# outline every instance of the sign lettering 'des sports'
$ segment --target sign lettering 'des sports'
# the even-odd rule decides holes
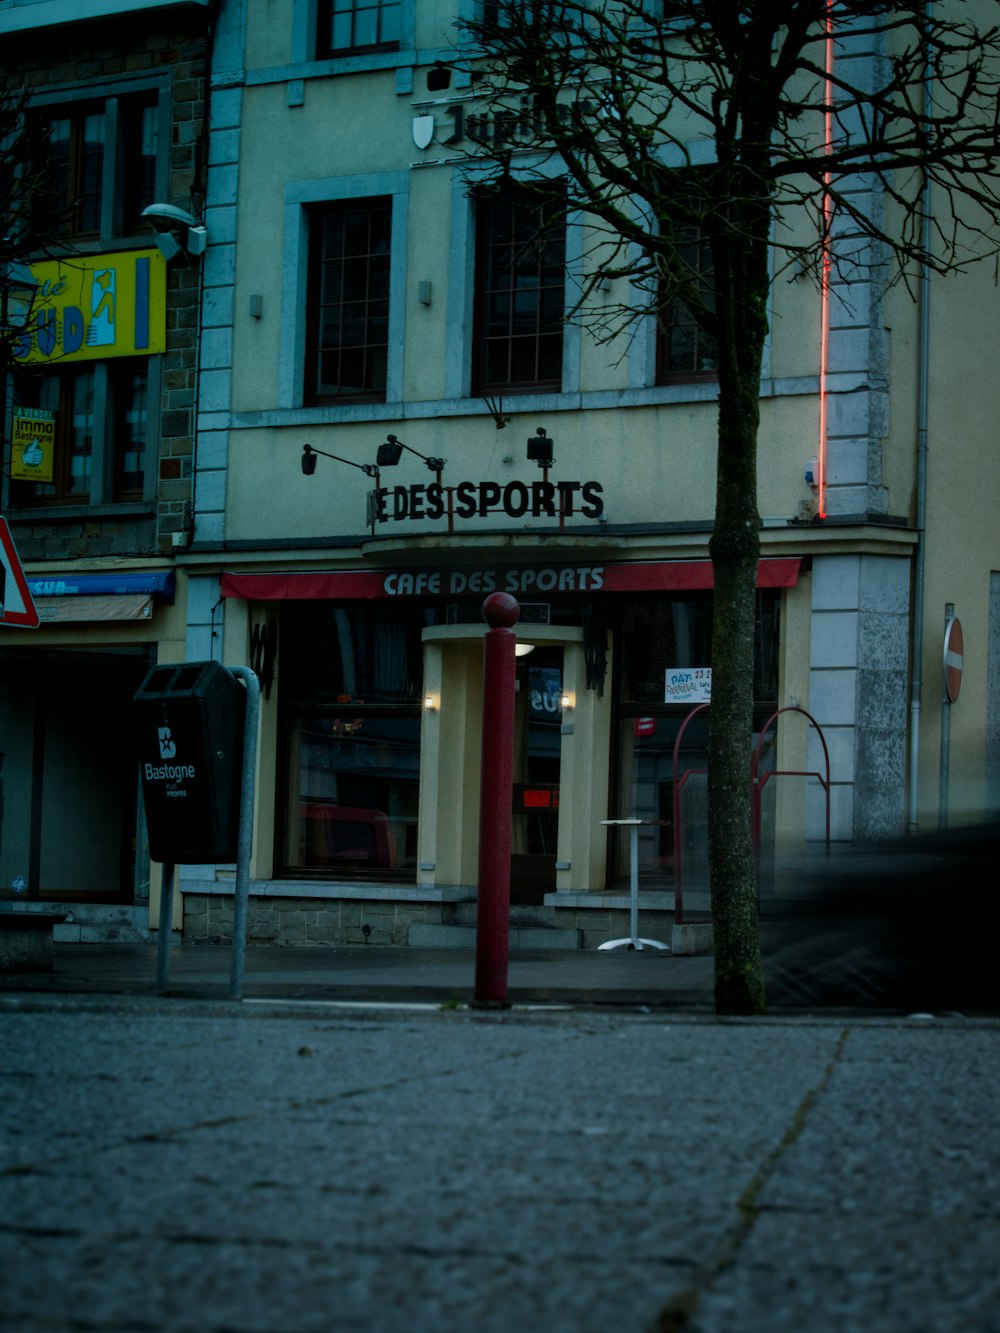
[[[554,518],[578,516],[597,520],[603,513],[603,487],[595,481],[538,481],[526,482],[514,480],[504,485],[490,481],[463,481],[451,487],[439,482],[377,489],[374,493],[374,519],[379,523],[418,519],[434,520],[449,517],[464,519],[483,517],[499,510],[511,518]]]

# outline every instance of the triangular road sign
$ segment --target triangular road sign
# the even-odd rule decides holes
[[[6,519],[0,516],[0,626],[6,625],[27,628],[37,628],[40,622],[13,541]]]

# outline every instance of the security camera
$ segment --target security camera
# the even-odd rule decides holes
[[[193,215],[178,207],[163,203],[154,203],[143,210],[141,216],[149,222],[156,230],[168,230],[179,226],[190,227],[198,227],[198,221]]]

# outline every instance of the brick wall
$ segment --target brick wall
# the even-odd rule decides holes
[[[170,72],[172,121],[169,148],[168,200],[200,216],[205,202],[207,47],[205,10],[193,7],[92,22],[68,23],[36,32],[5,36],[0,66],[12,83],[22,83],[48,91],[89,82],[102,92],[101,82],[125,74]],[[103,556],[171,555],[173,535],[189,524],[193,497],[193,465],[197,362],[199,268],[195,262],[177,259],[168,266],[167,350],[161,362],[157,492],[154,504],[103,507],[100,512],[48,509],[35,515],[26,510],[14,511],[19,552],[23,561],[93,558]],[[156,440],[152,441],[151,456],[157,458]]]

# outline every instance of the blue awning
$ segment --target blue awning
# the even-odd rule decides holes
[[[86,574],[63,573],[46,576],[25,576],[32,598],[132,595],[141,594],[147,597],[161,597],[173,603],[175,588],[175,571],[171,569],[145,573],[137,572]]]

